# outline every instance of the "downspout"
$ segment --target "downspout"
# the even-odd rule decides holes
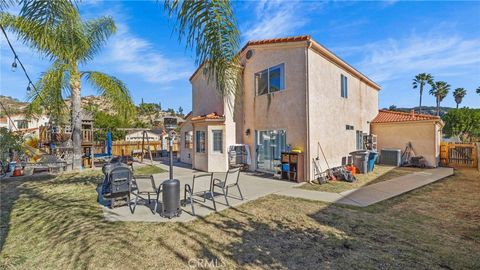
[[[308,53],[312,45],[312,41],[308,40],[307,45],[305,49],[305,83],[306,89],[305,93],[306,93],[305,99],[306,119],[306,138],[305,157],[305,161],[306,167],[303,169],[305,170],[304,175],[304,180],[306,181],[311,180],[310,177],[310,169],[311,165],[310,156],[310,130],[309,107],[309,62]]]

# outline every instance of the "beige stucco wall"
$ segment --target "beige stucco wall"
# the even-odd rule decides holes
[[[185,145],[186,138],[185,134],[188,132],[192,131],[193,134],[193,127],[189,117],[182,125],[179,136],[181,136],[180,143],[180,161],[188,164],[192,164],[193,154],[194,153],[192,153],[194,149],[186,148]],[[194,137],[192,133],[192,141]]]
[[[432,121],[419,121],[417,122],[382,123],[372,124],[372,133],[377,134],[377,146],[379,151],[384,148],[394,148],[401,149],[402,153],[405,149],[407,143],[411,141],[415,155],[420,155],[425,158],[430,166],[437,166],[439,158],[441,133],[440,132],[440,126]]]
[[[305,148],[306,129],[305,106],[305,84],[306,78],[305,73],[304,48],[303,43],[293,43],[286,46],[264,46],[260,47],[252,46],[251,49],[255,51],[252,58],[246,61],[243,76],[244,82],[242,106],[243,114],[241,118],[243,120],[237,126],[237,134],[243,138],[242,142],[249,145],[252,156],[252,165],[250,169],[256,170],[256,154],[255,131],[260,130],[285,129],[287,143],[295,147]],[[256,94],[254,74],[267,68],[282,64],[283,62],[285,66],[285,89],[276,93],[256,96]],[[251,132],[248,136],[244,133],[248,128]]]
[[[191,80],[192,88],[192,117],[204,115],[214,112],[218,113],[220,115],[224,115],[224,104],[223,99],[219,97],[215,87],[213,79],[209,81],[207,80],[206,76],[204,76],[202,71],[199,71],[197,75]]]
[[[378,91],[348,72],[329,61],[310,48],[308,51],[308,67],[309,77],[308,81],[309,87],[308,93],[309,99],[308,113],[309,123],[309,152],[306,156],[306,162],[310,177],[313,178],[313,172],[312,159],[319,155],[321,168],[325,170],[327,166],[319,149],[318,144],[320,142],[330,167],[342,165],[342,158],[348,157],[349,153],[356,150],[356,131],[360,130],[364,133],[370,133],[370,126],[369,122],[374,119],[378,112]],[[341,74],[347,77],[348,93],[348,98],[341,97]],[[345,125],[350,125],[354,126],[354,130],[347,130]]]

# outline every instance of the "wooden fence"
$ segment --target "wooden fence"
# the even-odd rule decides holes
[[[139,154],[142,149],[142,141],[137,142],[127,141],[113,141],[112,144],[112,155],[117,156],[129,156],[133,153]],[[162,150],[169,150],[168,143],[166,149],[162,149],[162,141],[153,141],[155,142],[143,143],[144,152],[148,155],[148,151],[149,147],[153,155],[157,153]],[[95,150],[94,154],[104,153],[106,146],[98,144],[94,146]],[[178,151],[179,147],[178,143],[174,143],[173,151],[176,152]]]
[[[440,146],[440,154],[441,164],[444,165],[454,167],[461,167],[478,168],[478,158],[477,147],[476,143],[452,143],[442,142]]]

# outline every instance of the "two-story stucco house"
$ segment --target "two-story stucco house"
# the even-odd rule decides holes
[[[321,145],[330,166],[340,166],[344,162],[351,152],[363,147],[363,133],[370,133],[370,123],[378,113],[378,93],[381,87],[307,35],[285,38],[281,38],[248,42],[239,53],[243,70],[243,89],[240,95],[223,99],[219,97],[213,83],[209,83],[199,68],[190,78],[192,86],[192,111],[190,121],[193,132],[192,167],[201,170],[214,172],[228,170],[227,148],[233,144],[248,144],[252,159],[250,169],[255,171],[272,172],[280,159],[280,153],[289,147],[300,149],[304,152],[304,173],[306,180],[313,178],[313,159],[320,155],[319,145]],[[327,169],[322,157],[320,165]]]

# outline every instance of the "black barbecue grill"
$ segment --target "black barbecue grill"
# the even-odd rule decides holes
[[[108,169],[106,170],[108,179],[110,196],[111,200],[111,208],[113,208],[115,200],[122,198],[126,199],[128,205],[130,205],[130,194],[132,179],[132,171],[128,167],[120,165],[121,166],[114,166],[108,173]]]

